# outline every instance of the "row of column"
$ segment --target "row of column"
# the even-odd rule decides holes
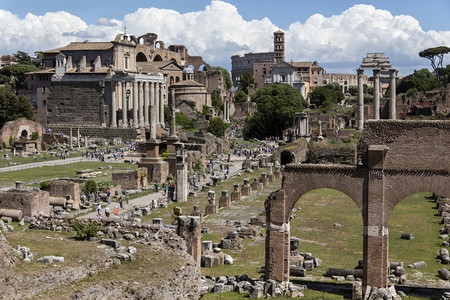
[[[381,69],[375,68],[373,71],[373,111],[374,109],[373,119],[378,120],[380,119],[380,75]],[[364,125],[364,103],[363,80],[363,76],[364,70],[360,68],[357,69],[358,81],[358,130],[363,130]],[[396,80],[397,70],[393,68],[389,69],[390,79],[390,86],[389,109],[389,119],[396,119]]]
[[[111,81],[111,120],[110,127],[117,127],[117,110],[121,99],[122,117],[122,127],[129,127],[131,124],[128,119],[128,105],[132,106],[132,117],[133,119],[132,126],[136,128],[138,127],[151,126],[150,121],[151,122],[164,128],[164,102],[165,88],[164,84],[159,82],[139,81]],[[127,95],[127,88],[131,86],[131,90]]]

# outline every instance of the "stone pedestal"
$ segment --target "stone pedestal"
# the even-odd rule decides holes
[[[261,173],[261,176],[259,180],[259,183],[262,183],[264,187],[265,186],[268,184],[268,180],[267,175],[266,173]]]
[[[167,151],[169,151],[169,155],[166,161],[169,165],[169,174],[175,175],[177,171],[176,162],[177,164],[177,145],[179,141],[178,137],[172,137],[168,136],[166,140],[167,140]]]
[[[251,185],[252,192],[253,190],[256,191],[259,189],[259,183],[257,178],[254,178],[254,180]]]
[[[222,191],[221,197],[219,199],[219,208],[225,207],[229,207],[231,203],[230,198],[228,194],[228,191],[224,190],[225,191]]]
[[[194,205],[194,208],[193,212],[190,213],[190,216],[195,216],[200,217],[200,222],[204,222],[204,213],[200,211],[200,209],[198,205]]]
[[[208,194],[208,203],[205,208],[205,215],[213,214],[217,214],[218,212],[218,208],[215,202],[215,192],[213,191],[209,191]]]
[[[147,141],[145,144],[145,150],[147,157],[140,159],[142,160],[138,163],[138,167],[143,167],[147,168],[147,174],[148,182],[158,183],[161,184],[166,181],[169,174],[169,167],[168,163],[163,160],[159,155],[159,142],[155,140],[153,141]]]
[[[275,179],[275,177],[272,171],[272,165],[270,165],[269,168],[269,172],[267,176],[268,182],[273,182]]]
[[[187,216],[179,216],[178,219],[177,234],[181,237],[186,241],[187,251],[193,258],[197,263],[200,267],[201,259],[201,252],[202,248],[201,235],[201,223],[199,217]]]
[[[274,175],[276,179],[281,178],[281,171],[280,166],[275,166],[275,168]]]
[[[252,190],[252,189],[249,183],[249,179],[244,179],[244,185],[242,187],[241,192],[242,196],[249,196],[251,194]]]
[[[241,199],[241,192],[239,190],[239,184],[235,184],[234,186],[234,190],[231,195],[231,200],[232,202],[236,201],[240,201]]]
[[[188,194],[188,182],[187,167],[184,160],[185,155],[184,154],[184,143],[175,143],[176,153],[176,189],[175,202],[186,202]],[[170,169],[170,164],[169,167]]]

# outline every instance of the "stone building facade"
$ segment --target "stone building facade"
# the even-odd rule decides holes
[[[164,42],[157,40],[157,34],[148,33],[138,37],[119,33],[112,42],[73,42],[63,47],[44,52],[44,70],[28,73],[28,88],[26,93],[32,103],[35,103],[37,121],[47,128],[56,125],[79,125],[105,127],[139,128],[149,126],[153,122],[164,128],[164,106],[167,102],[167,86],[181,81],[183,66],[191,66],[194,72],[202,74],[213,70],[201,57],[189,55],[184,45],[173,45],[166,48]],[[213,90],[217,88],[214,81],[207,87]],[[154,115],[149,111],[153,105]],[[222,76],[222,86],[224,81]]]

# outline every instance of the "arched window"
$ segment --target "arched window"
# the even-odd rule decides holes
[[[146,62],[148,61],[146,55],[144,53],[140,52],[139,52],[136,57],[136,61],[139,62]]]
[[[159,55],[156,55],[153,61],[163,61],[162,57],[158,54]]]

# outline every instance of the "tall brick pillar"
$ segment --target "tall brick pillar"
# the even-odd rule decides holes
[[[200,267],[201,253],[201,226],[200,217],[196,216],[179,216],[178,219],[177,234],[181,237],[186,240],[187,251],[193,258],[197,263],[198,267]]]
[[[266,211],[266,238],[265,261],[265,280],[271,279],[280,282],[285,282],[289,281],[290,249],[290,228],[289,217],[286,222],[285,201],[285,194],[283,190],[279,190],[270,194],[265,203]]]
[[[364,226],[363,249],[364,253],[363,276],[363,287],[368,286],[382,288],[386,288],[388,284],[388,234],[387,217],[385,212],[384,195],[384,177],[383,173],[384,161],[388,148],[383,145],[370,145],[368,151],[368,167],[367,190],[367,196],[364,205],[365,208],[363,214]]]

